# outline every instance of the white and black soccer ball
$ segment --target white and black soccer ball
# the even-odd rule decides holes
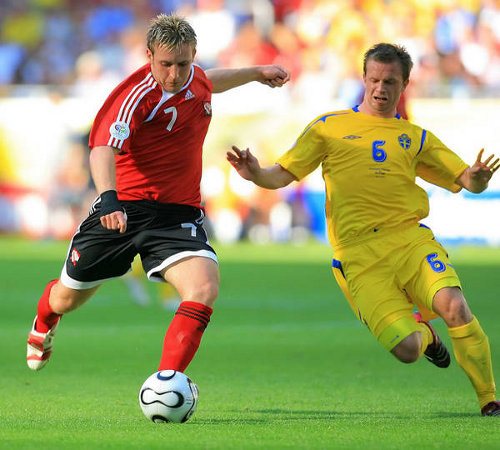
[[[139,393],[139,403],[142,410],[146,417],[152,421],[158,423],[165,422],[184,423],[190,418],[196,409],[198,400],[198,389],[195,383],[183,373],[175,370],[164,370],[155,373],[148,377],[142,386]]]

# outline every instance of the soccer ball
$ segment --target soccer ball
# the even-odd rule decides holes
[[[195,383],[183,373],[175,370],[164,370],[155,373],[148,377],[142,386],[139,393],[139,403],[142,410],[146,417],[154,422],[165,422],[184,423],[191,417],[197,407],[198,397],[198,389]]]

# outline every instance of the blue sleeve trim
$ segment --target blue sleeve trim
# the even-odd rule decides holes
[[[335,113],[327,114],[321,117],[312,124],[311,126],[315,124],[320,121],[326,122],[326,119],[329,117],[335,116],[348,114],[348,112],[344,112],[340,113]]]
[[[319,118],[314,122],[306,129],[304,131],[299,137],[300,138],[304,136],[315,124],[321,121],[325,123],[327,118],[333,116],[335,116],[349,114],[348,112],[344,112],[340,113],[335,113],[327,114]]]
[[[423,129],[421,141],[419,150],[417,154],[418,155],[421,151],[423,147],[424,142],[425,142],[427,131],[424,129]]]
[[[359,105],[357,105],[352,108],[352,110],[355,112],[360,112],[359,109]],[[401,119],[401,118],[400,114],[396,112],[395,118],[400,119]]]
[[[341,261],[334,259],[332,261],[332,267],[340,270],[345,280],[345,275],[342,266]]]

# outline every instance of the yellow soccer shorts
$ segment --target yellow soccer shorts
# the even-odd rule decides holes
[[[433,311],[432,302],[436,292],[445,287],[461,287],[459,279],[444,248],[435,240],[432,231],[423,225],[418,224],[402,230],[389,230],[361,243],[340,249],[335,252],[332,268],[335,277],[353,311],[360,321],[367,326],[372,333],[387,350],[391,350],[407,336],[418,330],[416,321],[413,315],[413,308],[417,308],[425,320],[438,317]]]

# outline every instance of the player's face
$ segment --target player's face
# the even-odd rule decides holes
[[[401,66],[399,62],[384,63],[371,59],[366,63],[366,72],[363,77],[365,88],[365,93],[362,105],[359,108],[364,112],[376,116],[388,118],[396,116],[396,108],[402,93],[408,84],[408,80],[404,81]]]
[[[155,79],[165,91],[173,93],[177,92],[182,88],[189,78],[192,64],[196,53],[195,48],[191,45],[185,44],[176,50],[170,50],[164,47],[160,47],[156,45],[153,53],[147,48],[147,54],[151,64],[152,75]]]

